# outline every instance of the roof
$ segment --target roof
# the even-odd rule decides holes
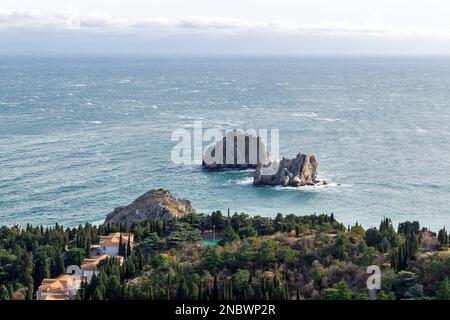
[[[84,259],[82,264],[81,267],[82,270],[92,271],[93,269],[97,270],[97,266],[99,262],[109,257],[107,254],[96,257],[98,258],[90,259]]]
[[[69,288],[75,287],[80,285],[81,281],[82,280],[74,279],[68,274],[64,274],[54,279],[44,279],[38,289],[38,291],[42,292],[43,293],[53,293],[57,294],[62,293],[62,294],[66,293]]]
[[[81,269],[87,271],[93,271],[93,270],[97,271],[97,265],[103,260],[107,258],[111,258],[118,259],[121,261],[123,260],[123,257],[119,256],[110,256],[105,254],[103,255],[102,255],[92,259],[85,259],[83,260],[83,264],[81,265]]]
[[[131,241],[133,237],[131,233],[125,233],[115,232],[117,233],[112,233],[107,236],[100,236],[100,241],[101,245],[108,246],[118,246],[120,241],[120,237],[122,234],[122,243],[127,243],[130,237],[131,237]]]
[[[71,297],[67,295],[47,295],[40,297],[39,300],[71,300]]]

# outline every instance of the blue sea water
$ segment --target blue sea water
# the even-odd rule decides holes
[[[0,225],[19,223],[76,225],[86,221],[98,223],[116,206],[127,204],[149,189],[162,187],[171,190],[176,196],[190,199],[197,211],[228,210],[270,216],[278,212],[302,214],[334,212],[337,218],[347,224],[359,222],[366,226],[376,226],[383,217],[391,217],[395,223],[406,220],[419,220],[422,225],[435,229],[450,225],[450,59],[441,57],[416,58],[410,57],[189,57],[0,57]],[[197,165],[183,166],[173,164],[169,157],[176,142],[171,141],[172,131],[180,127],[190,130],[194,120],[202,120],[204,128],[280,129],[280,154],[291,158],[300,152],[314,152],[319,162],[319,177],[329,181],[329,185],[320,187],[288,188],[253,187],[251,183],[252,171],[204,171]]]

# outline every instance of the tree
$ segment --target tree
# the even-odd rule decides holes
[[[400,270],[399,265],[399,263],[398,250],[394,250],[391,252],[390,263],[392,268],[397,272]]]
[[[226,221],[221,212],[222,211],[215,211],[211,213],[210,220],[210,224],[208,227],[211,229],[213,226],[214,225],[217,231],[218,230],[223,230],[225,225],[225,221]]]
[[[81,266],[83,259],[85,255],[86,254],[84,249],[80,248],[72,248],[64,254],[64,261],[66,266],[74,265]]]
[[[189,224],[185,222],[177,221],[171,221],[168,225],[167,229],[168,233],[167,240],[167,245],[170,247],[180,246],[193,243],[200,242],[202,239],[200,230],[195,228]]]
[[[276,244],[273,240],[266,240],[262,242],[261,247],[259,254],[259,262],[260,262],[262,266],[267,267],[274,263],[276,260],[277,245]]]
[[[13,279],[10,279],[11,275],[13,275],[14,267],[14,263],[17,259],[17,257],[6,250],[1,248],[0,249],[0,284],[8,281]]]
[[[420,230],[420,225],[418,221],[412,221],[414,222],[407,221],[406,222],[400,223],[398,227],[398,233],[400,233],[406,235],[413,233],[415,234],[419,234]]]
[[[363,254],[363,258],[362,262],[363,266],[367,266],[372,265],[375,259],[378,255],[378,251],[373,247],[366,247]]]
[[[382,240],[382,236],[380,232],[375,228],[371,228],[367,230],[366,230],[364,239],[367,245],[370,246],[378,247]]]
[[[269,235],[274,233],[274,224],[273,222],[270,218],[258,216],[254,216],[256,217],[253,217],[253,226],[256,230],[258,235]]]
[[[346,235],[339,235],[336,239],[336,256],[338,259],[346,261],[349,260],[349,256],[347,251],[347,247],[350,243],[350,240],[348,236]]]
[[[105,288],[105,296],[103,296],[109,300],[119,300],[122,298],[123,294],[122,286],[121,286],[119,277],[115,275],[107,276],[107,280]]]
[[[206,251],[204,254],[203,265],[205,268],[210,270],[221,269],[223,265],[224,261],[224,260],[220,251],[219,252],[219,247],[207,247]]]
[[[363,227],[357,223],[355,225],[351,227],[351,233],[358,235],[362,237],[364,237],[365,233],[365,231]]]
[[[386,236],[384,236],[379,246],[379,250],[383,253],[386,253],[390,251],[391,245],[389,241]]]
[[[256,229],[251,226],[247,226],[242,228],[239,231],[239,235],[242,239],[244,238],[253,237],[257,235]]]
[[[441,283],[436,293],[436,299],[441,300],[450,300],[450,286],[448,277],[445,277],[443,281]]]
[[[155,252],[159,252],[162,251],[163,247],[163,242],[160,238],[157,233],[153,232],[146,236],[145,238],[141,243],[139,246],[138,250],[144,254],[149,255]]]
[[[292,264],[296,261],[298,256],[296,251],[289,247],[287,248],[281,252],[281,258],[284,263],[288,264]]]
[[[337,284],[333,285],[333,287],[331,288],[324,289],[323,295],[325,300],[351,300],[353,295],[352,291],[349,287],[347,283],[344,281],[342,281]]]
[[[184,276],[181,276],[179,280],[177,291],[177,299],[180,300],[184,300],[189,298],[189,291],[186,280]]]
[[[120,256],[126,257],[126,247],[124,243],[123,244],[123,240],[122,233],[120,233],[119,241],[119,245],[118,254]]]
[[[35,254],[34,257],[34,275],[33,273],[34,284],[37,285],[41,283],[44,278],[49,278],[51,277],[50,266],[49,258],[44,250],[39,249]]]
[[[200,283],[199,287],[197,300],[203,300],[204,298],[204,283],[202,279],[200,282]]]
[[[241,298],[243,299],[245,298],[245,294],[248,288],[251,274],[248,270],[244,270],[240,269],[235,273],[234,273],[232,277],[233,289],[233,295],[237,297],[237,298]]]
[[[218,275],[214,275],[213,285],[212,300],[216,300],[215,301],[219,299],[218,287],[217,276]]]
[[[167,293],[166,291],[167,296],[167,300],[171,300],[171,296],[172,282],[172,277],[170,271],[167,276]]]
[[[26,283],[27,285],[26,300],[33,300],[34,290],[34,282],[33,277],[29,273]]]
[[[11,298],[8,290],[6,286],[4,285],[3,284],[0,288],[0,300],[10,300]]]
[[[391,265],[396,272],[406,269],[408,264],[408,260],[415,255],[415,250],[417,249],[416,244],[414,240],[408,240],[408,237],[407,240],[401,243],[398,248],[394,249],[391,253]],[[412,237],[417,237],[415,234],[411,234]]]
[[[380,290],[378,294],[377,295],[378,300],[395,300],[395,293],[391,292],[387,294],[383,291],[385,290]]]
[[[446,250],[448,246],[449,242],[449,237],[447,232],[445,228],[445,226],[443,229],[439,230],[438,235],[438,240],[443,249]]]
[[[274,223],[276,231],[284,231],[284,223],[283,225],[284,220],[283,215],[281,213],[277,213],[277,214],[274,220]]]
[[[126,249],[126,257],[130,256],[131,254],[131,238],[129,235]]]
[[[92,299],[95,300],[103,300],[103,295],[100,288],[98,287],[97,287],[94,292]]]
[[[239,237],[231,226],[228,226],[225,231],[223,238],[220,242],[221,245],[232,242],[240,239],[239,238]]]

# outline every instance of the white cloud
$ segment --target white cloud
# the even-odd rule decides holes
[[[10,29],[23,32],[34,30],[47,31],[75,30],[89,32],[102,32],[111,33],[120,32],[166,34],[187,34],[191,33],[198,34],[211,34],[218,33],[229,34],[252,33],[274,33],[308,35],[337,35],[341,36],[350,35],[397,37],[450,38],[450,29],[444,28],[429,28],[410,26],[401,26],[378,24],[373,20],[365,24],[357,24],[337,21],[321,22],[314,24],[294,24],[284,21],[253,21],[228,17],[207,17],[197,16],[177,18],[151,17],[133,18],[94,13],[81,14],[75,10],[49,14],[37,10],[23,11],[0,10],[0,30],[6,30]]]

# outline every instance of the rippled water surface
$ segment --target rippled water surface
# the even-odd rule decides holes
[[[419,220],[421,224],[434,228],[450,225],[450,59],[440,58],[124,58],[72,58],[0,57],[0,224],[22,223],[75,225],[87,221],[100,223],[115,206],[127,204],[150,188],[165,187],[177,196],[190,199],[198,211],[230,210],[270,216],[278,212],[304,214],[318,212],[332,212],[345,223],[359,222],[366,226],[377,225],[384,215],[395,221]],[[193,120],[202,120],[205,128],[229,129],[234,128],[279,128],[281,155],[291,157],[300,151],[314,153],[319,161],[319,176],[331,182],[327,186],[296,189],[257,187],[251,185],[252,171],[233,171],[207,172],[196,166],[177,166],[170,161],[170,153],[176,142],[171,141],[171,132],[179,127],[192,131]]]

